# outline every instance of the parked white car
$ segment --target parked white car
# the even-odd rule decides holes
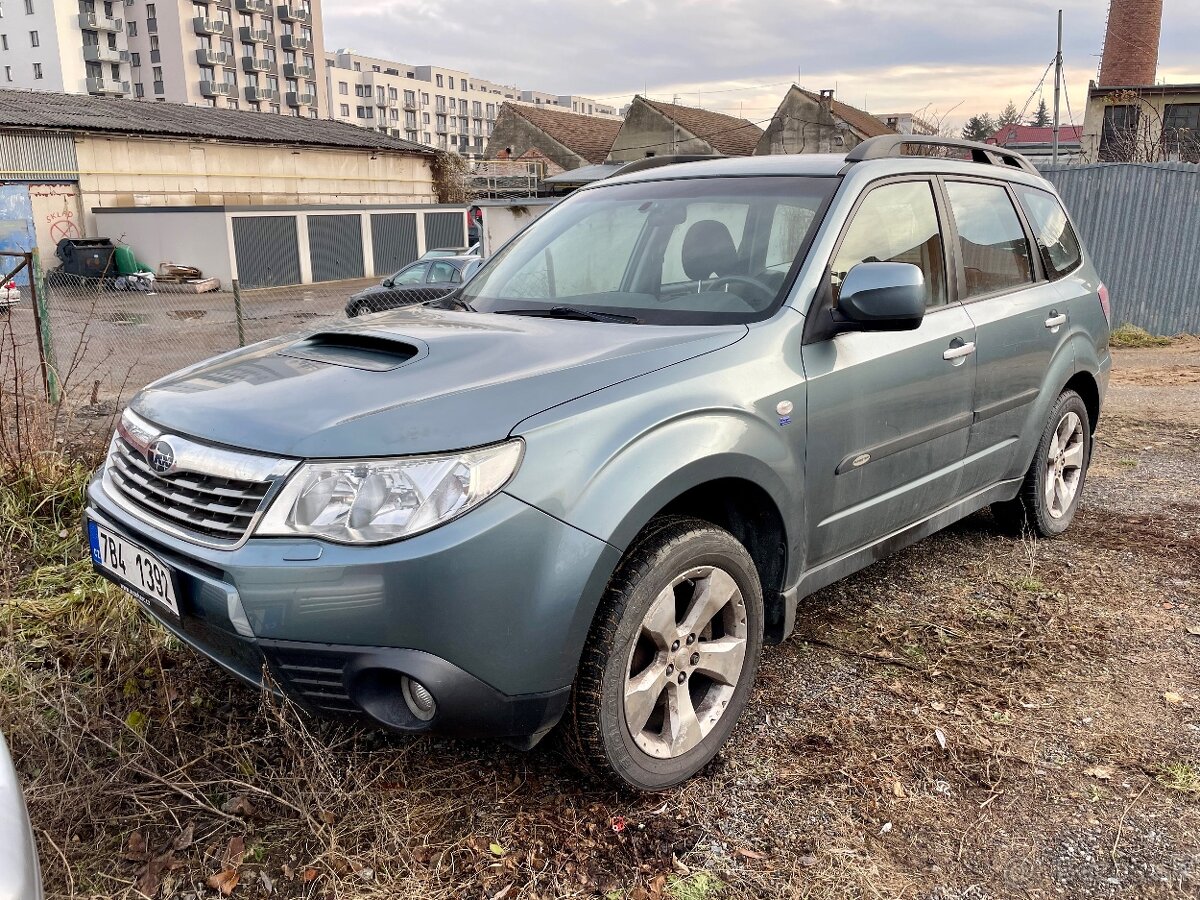
[[[32,828],[29,821],[20,782],[14,767],[4,737],[0,734],[0,900],[42,900],[43,894],[41,877]]]
[[[0,287],[0,307],[8,307],[21,302],[22,298],[21,292],[14,281],[11,281]]]

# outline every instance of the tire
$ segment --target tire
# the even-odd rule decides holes
[[[1061,394],[1052,408],[1032,462],[1024,478],[1019,495],[1013,500],[991,505],[993,516],[1002,527],[1011,532],[1020,533],[1028,530],[1041,537],[1052,538],[1063,534],[1070,525],[1078,507],[1090,461],[1092,446],[1090,417],[1086,405],[1078,394],[1069,390]],[[1066,453],[1061,452],[1060,445],[1065,435]],[[1058,485],[1053,495],[1048,497],[1048,491]]]
[[[764,616],[761,585],[751,555],[732,535],[701,520],[673,516],[652,522],[621,561],[592,624],[561,732],[561,740],[571,761],[585,773],[614,776],[639,791],[660,791],[682,783],[706,765],[726,742],[747,702],[757,668],[762,645]],[[644,723],[636,732],[630,714]],[[713,599],[700,606],[700,597]]]

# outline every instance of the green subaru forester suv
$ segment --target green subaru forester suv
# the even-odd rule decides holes
[[[648,791],[675,785],[703,768],[729,737],[751,691],[763,645],[786,639],[804,596],[988,505],[999,524],[1050,538],[1066,530],[1078,508],[1110,369],[1108,297],[1052,187],[1020,156],[995,147],[893,135],[859,144],[848,156],[804,155],[680,162],[649,159],[567,198],[513,239],[454,294],[433,303],[337,323],[226,354],[151,384],[131,401],[89,494],[86,522],[95,567],[130,591],[161,624],[239,678],[287,694],[311,713],[357,716],[391,730],[496,737],[529,748],[554,728],[578,764]]]

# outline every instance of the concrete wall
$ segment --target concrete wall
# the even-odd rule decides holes
[[[610,152],[609,161],[620,162],[630,162],[650,156],[660,156],[670,154],[703,154],[718,155],[707,141],[697,138],[688,131],[667,118],[638,97],[631,106]]]
[[[859,136],[848,128],[838,126],[840,120],[835,117],[829,108],[800,91],[793,88],[787,95],[756,148],[755,155],[814,153],[846,153],[862,141]]]
[[[115,243],[127,243],[142,263],[157,271],[160,263],[167,262],[198,267],[207,277],[218,277],[227,289],[234,275],[231,247],[227,234],[225,211],[182,211],[158,214],[142,212],[113,210],[93,216],[95,223],[92,235],[99,237],[108,237]]]
[[[487,156],[492,159],[511,158],[520,158],[531,150],[536,150],[550,160],[562,170],[572,170],[589,164],[587,160],[560,144],[510,108],[505,108],[499,114],[494,131],[487,145]]]
[[[483,205],[483,252],[485,256],[491,256],[513,237],[550,209],[555,202],[533,201],[526,204]]]
[[[428,160],[418,155],[380,151],[338,150],[113,136],[86,135],[77,137],[79,180],[87,232],[93,233],[93,207],[257,205],[316,204],[351,206],[366,204],[420,204],[437,202]]]
[[[45,269],[56,267],[59,263],[55,255],[55,251],[60,240],[66,238],[79,238],[85,236],[78,187],[73,184],[29,184],[28,188],[31,204],[31,214],[37,245],[41,255],[42,264]]]

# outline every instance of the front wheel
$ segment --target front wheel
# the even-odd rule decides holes
[[[593,624],[563,726],[564,741],[572,761],[587,772],[613,774],[637,790],[664,790],[691,777],[713,758],[729,736],[746,703],[757,668],[763,636],[763,598],[757,572],[747,551],[732,535],[701,520],[674,518],[651,524],[620,565]]]
[[[1091,444],[1091,429],[1089,413],[1081,397],[1073,391],[1065,391],[1055,403],[1018,497],[1011,501],[992,505],[993,516],[1009,530],[1018,531],[1028,528],[1041,537],[1056,537],[1067,530],[1077,510],[1090,460]]]

